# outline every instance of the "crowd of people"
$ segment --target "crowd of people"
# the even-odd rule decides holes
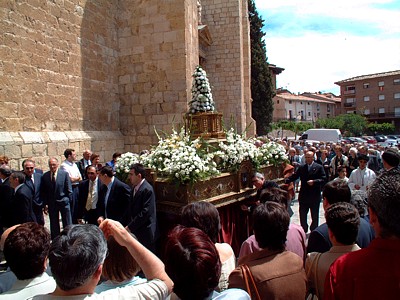
[[[367,145],[356,145],[321,143],[317,145],[304,145],[279,141],[287,147],[288,161],[284,169],[284,184],[265,179],[263,174],[255,173],[252,180],[257,192],[248,206],[242,206],[242,212],[250,215],[252,232],[236,255],[231,246],[220,239],[221,223],[218,211],[214,205],[206,201],[191,203],[182,208],[179,223],[169,232],[161,249],[156,247],[159,236],[154,189],[145,178],[145,169],[140,163],[130,166],[129,185],[115,177],[115,162],[121,153],[115,153],[111,161],[101,166],[99,155],[85,149],[82,160],[77,160],[75,151],[69,148],[64,151],[65,160],[61,163],[54,157],[48,160],[49,171],[44,172],[36,168],[34,159],[26,159],[22,164],[22,171],[11,170],[6,157],[0,157],[0,229],[3,233],[0,244],[8,270],[0,274],[0,299],[59,299],[67,297],[74,299],[303,299],[397,299],[400,294],[400,155],[398,149],[368,149]],[[299,203],[300,224],[291,223],[291,204],[296,199]],[[319,224],[319,212],[321,202],[325,213],[326,224]],[[46,213],[50,222],[49,230],[44,226]],[[306,219],[311,211],[311,225]],[[60,228],[60,216],[64,228]]]

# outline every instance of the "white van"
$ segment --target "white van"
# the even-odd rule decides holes
[[[324,142],[334,142],[336,143],[341,142],[342,137],[341,133],[339,129],[327,129],[321,128],[323,129],[310,129],[304,132],[301,137],[300,140],[308,141],[308,140]]]

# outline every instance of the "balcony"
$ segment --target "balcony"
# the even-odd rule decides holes
[[[355,90],[345,90],[344,93],[344,95],[355,94]]]
[[[363,115],[369,120],[386,120],[390,121],[393,119],[400,119],[400,115],[399,113],[391,112],[387,112],[383,113],[376,113],[367,115]]]
[[[344,103],[344,107],[347,108],[355,107],[357,105],[354,103]]]

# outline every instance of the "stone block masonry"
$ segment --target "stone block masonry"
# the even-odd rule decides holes
[[[100,163],[104,164],[111,159],[114,152],[122,152],[126,149],[123,135],[119,131],[115,132],[111,131],[61,131],[56,132],[0,132],[0,155],[7,155],[10,159],[10,167],[16,170],[22,169],[22,161],[28,158],[32,158],[36,161],[36,166],[46,171],[48,170],[48,159],[51,157],[56,157],[60,163],[65,159],[63,153],[66,148],[73,148],[77,154],[77,159],[82,158],[82,154],[85,149],[90,149],[100,155]]]
[[[0,1],[0,120],[0,154],[10,155],[16,168],[24,158],[33,156],[41,167],[46,168],[48,156],[61,156],[66,147],[76,148],[79,157],[86,147],[99,153],[104,161],[109,160],[114,150],[138,152],[158,142],[154,129],[170,131],[173,123],[180,124],[191,97],[192,73],[199,60],[198,15],[197,0],[62,0],[56,1],[34,0],[15,1]],[[228,120],[232,115],[243,130],[250,122],[249,113],[248,55],[246,51],[246,23],[247,9],[245,0],[231,1],[203,0],[202,5],[211,34],[217,43],[209,49],[206,68],[211,82],[215,87],[217,108]]]

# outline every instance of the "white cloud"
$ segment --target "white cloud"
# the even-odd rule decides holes
[[[278,18],[282,15],[292,11],[294,18],[283,21],[291,26],[284,26],[280,31],[272,29],[267,32],[266,41],[268,61],[286,69],[277,78],[278,87],[284,87],[293,92],[305,92],[330,91],[339,94],[339,88],[333,82],[356,76],[400,69],[400,26],[399,9],[393,9],[373,8],[374,4],[388,4],[394,2],[383,0],[351,0],[322,1],[306,0],[301,2],[293,0],[272,1],[256,0],[257,10],[266,21],[267,27],[269,15]],[[310,26],[306,27],[308,17],[311,23],[316,16],[322,18],[326,16],[332,23],[337,19],[338,26],[331,25],[329,33],[322,34],[323,26],[310,29]],[[363,28],[364,23],[378,28],[368,35],[368,29],[359,34],[355,28]],[[302,17],[301,21],[296,19],[296,16]],[[293,32],[283,32],[287,29]]]

